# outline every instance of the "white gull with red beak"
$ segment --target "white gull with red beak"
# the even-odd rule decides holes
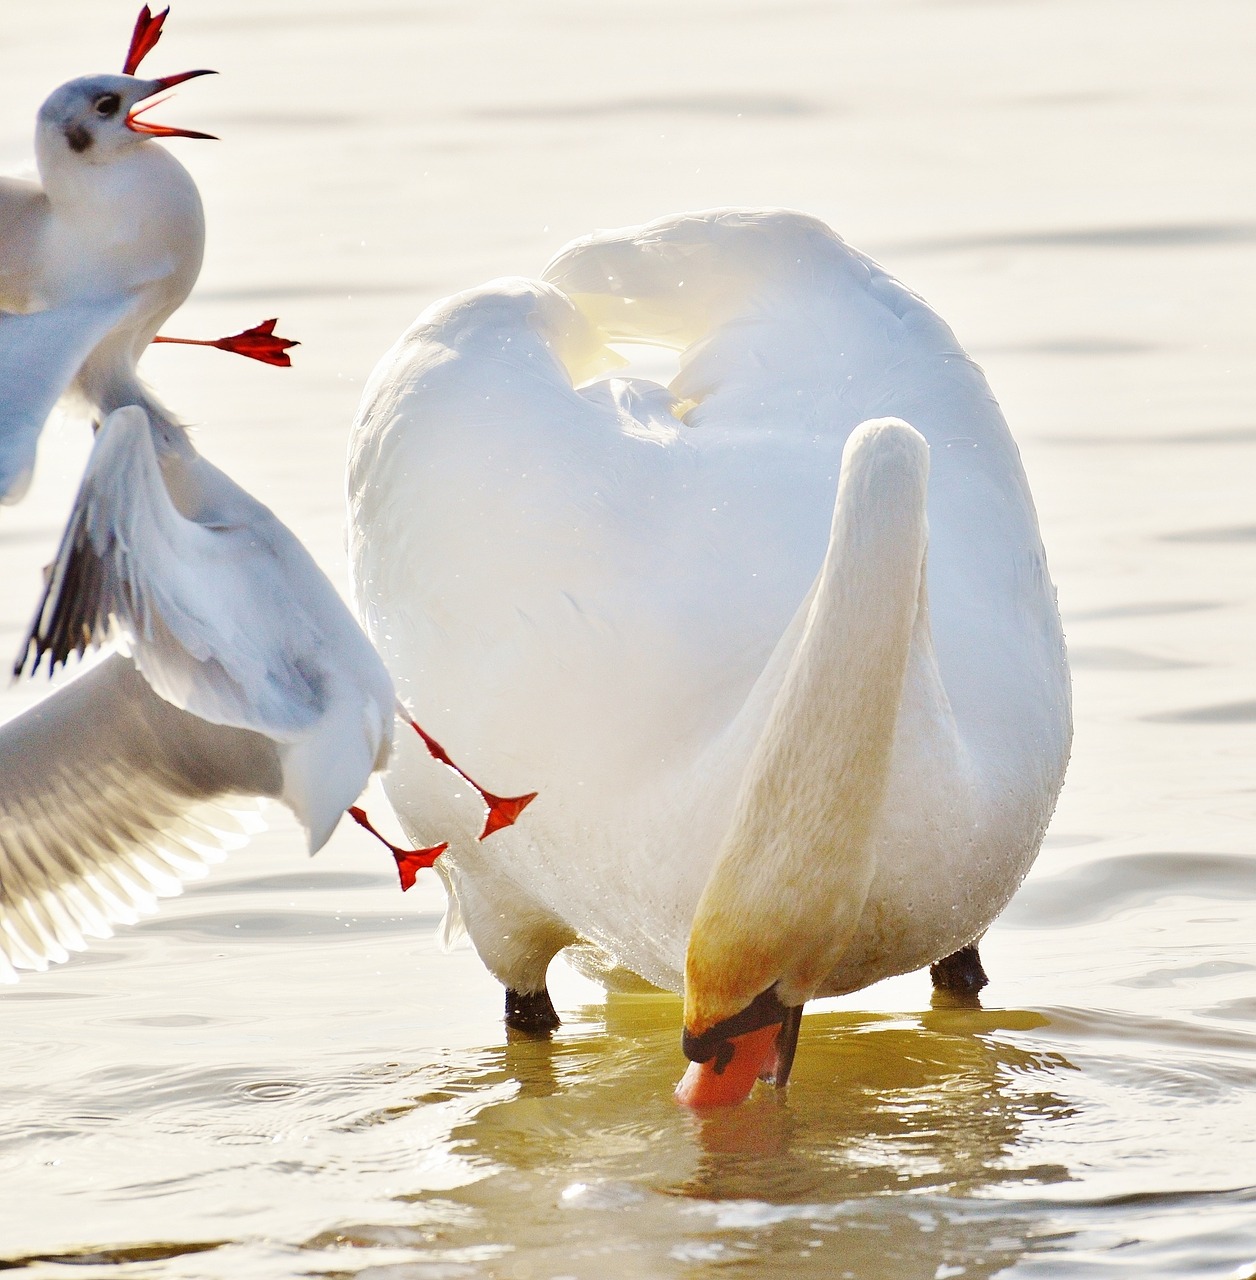
[[[152,123],[140,117],[154,95],[209,71],[199,70],[149,80],[126,74],[101,74],[74,79],[53,91],[36,116],[35,152],[39,181],[0,177],[0,471],[0,501],[13,502],[23,496],[32,472],[39,433],[54,404],[68,389],[76,392],[101,416],[130,403],[161,411],[136,374],[136,362],[163,322],[185,299],[196,281],[202,261],[205,230],[201,200],[191,175],[154,139],[169,137],[209,138],[213,135]]]

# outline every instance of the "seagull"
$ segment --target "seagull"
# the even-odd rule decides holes
[[[110,642],[119,648],[0,729],[0,752],[9,764],[0,783],[0,958],[0,966],[43,968],[115,923],[130,921],[249,832],[236,814],[256,797],[276,797],[296,815],[313,854],[389,755],[396,702],[391,679],[346,605],[296,537],[265,507],[196,451],[181,426],[168,420],[156,427],[142,406],[114,410],[101,424],[39,608],[15,664],[15,675],[45,663],[51,673],[71,656]]]
[[[146,6],[137,22],[123,74],[83,76],[59,87],[41,104],[36,121],[35,152],[39,181],[0,177],[0,417],[0,501],[13,504],[24,495],[33,472],[38,436],[56,401],[70,388],[100,416],[128,404],[159,407],[136,373],[137,360],[167,317],[188,297],[201,267],[205,230],[201,200],[192,177],[156,140],[175,137],[213,138],[207,133],[159,124],[144,117],[156,95],[211,71],[202,69],[147,80],[131,74],[159,36],[164,14],[153,20]],[[273,323],[214,343],[277,363],[290,341],[273,337]]]
[[[353,586],[360,616],[404,696],[423,690],[433,732],[473,745],[470,767],[537,786],[539,798],[486,854],[474,840],[479,816],[420,753],[395,762],[383,785],[409,838],[450,840],[436,868],[479,955],[505,988],[507,1025],[540,1033],[557,1026],[545,972],[558,951],[610,987],[649,984],[685,994],[681,1102],[697,1107],[738,1103],[761,1077],[787,1083],[806,1002],[932,965],[936,985],[975,990],[985,981],[977,944],[1033,864],[1062,783],[1071,741],[1070,679],[1055,595],[1019,453],[984,376],[928,304],[814,218],[785,210],[719,209],[590,236],[563,249],[538,280],[502,279],[431,305],[382,359],[368,382],[352,433],[347,477]],[[606,377],[628,343],[679,351],[680,371],[667,387],[636,376]]]
[[[294,534],[273,513],[197,452],[181,424],[129,405],[110,413],[100,426],[38,608],[14,663],[14,676],[61,668],[71,658],[108,645],[115,649],[0,729],[0,755],[8,763],[0,781],[0,980],[15,980],[17,968],[43,969],[146,912],[258,830],[257,799],[279,799],[302,825],[311,855],[323,846],[345,812],[378,836],[356,798],[389,760],[395,715],[417,732],[424,748],[482,797],[487,810],[482,839],[513,823],[534,796],[498,797],[469,778],[399,703],[384,664],[343,601]],[[389,844],[404,890],[445,851],[444,842],[410,850]]]
[[[0,183],[0,302],[16,311],[0,315],[0,475],[16,498],[29,475],[38,429],[71,381],[103,418],[34,619],[14,663],[14,678],[111,644],[113,651],[0,729],[0,753],[9,764],[0,780],[0,980],[14,980],[17,968],[43,969],[155,905],[256,829],[255,800],[280,799],[302,824],[311,854],[324,844],[344,812],[379,837],[355,798],[390,756],[394,715],[402,715],[429,752],[483,799],[487,812],[481,838],[512,824],[535,795],[498,796],[482,788],[414,721],[357,622],[297,539],[271,512],[197,452],[184,425],[135,378],[135,359],[149,340],[213,346],[282,365],[294,343],[275,334],[276,319],[227,338],[210,341],[159,336],[155,330],[191,288],[199,268],[204,226],[195,185],[179,164],[141,137],[208,136],[140,121],[140,102],[203,71],[144,82],[133,75],[159,38],[168,10],[154,17],[145,5],[136,23],[122,76],[88,77],[61,87],[41,109],[37,147],[43,184]],[[446,848],[401,849],[388,841],[403,889]]]

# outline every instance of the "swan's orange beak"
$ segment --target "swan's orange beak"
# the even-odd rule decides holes
[[[801,1026],[802,1004],[787,1006],[778,998],[775,983],[735,1014],[708,1025],[697,1033],[686,1024],[681,1045],[691,1063],[674,1094],[681,1104],[697,1108],[737,1105],[748,1097],[757,1078],[782,1087],[788,1082]]]
[[[683,1105],[696,1108],[738,1105],[748,1097],[757,1079],[775,1074],[778,1040],[782,1027],[778,1022],[730,1039],[724,1043],[732,1048],[731,1058],[727,1053],[719,1054],[705,1062],[691,1062],[675,1091],[676,1100]]]

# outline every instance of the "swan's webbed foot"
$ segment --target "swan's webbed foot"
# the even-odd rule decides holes
[[[964,996],[974,996],[988,984],[988,978],[983,968],[976,943],[972,943],[929,966],[934,989]]]
[[[538,992],[521,992],[506,988],[504,1021],[508,1028],[533,1036],[547,1036],[562,1024],[556,1012],[547,989],[543,987]]]

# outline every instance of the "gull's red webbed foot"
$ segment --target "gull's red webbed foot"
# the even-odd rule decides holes
[[[151,14],[149,7],[144,5],[137,18],[123,69],[124,75],[134,75],[142,61],[158,42],[165,20],[169,13],[169,6],[156,16]]]
[[[418,872],[423,869],[432,867],[437,859],[448,847],[447,841],[428,848],[407,850],[395,845],[385,838],[374,826],[363,809],[353,805],[347,811],[348,815],[389,849],[396,863],[403,892],[411,888],[416,881]]]
[[[430,755],[440,763],[450,768],[480,795],[488,810],[483,830],[478,838],[482,841],[495,832],[513,824],[538,793],[534,792],[514,797],[502,797],[489,792],[477,783],[452,760],[442,746],[413,720],[407,716],[407,721],[421,738]]]
[[[528,793],[515,797],[500,797],[477,787],[488,808],[484,828],[478,839],[483,840],[497,831],[513,824],[522,812],[537,796],[537,792]]]
[[[214,340],[203,340],[169,337],[158,335],[151,341],[158,343],[207,346],[239,355],[278,367],[291,367],[291,360],[287,350],[301,344],[297,341],[287,339],[274,334],[277,318],[271,318],[251,328],[234,335]]]

